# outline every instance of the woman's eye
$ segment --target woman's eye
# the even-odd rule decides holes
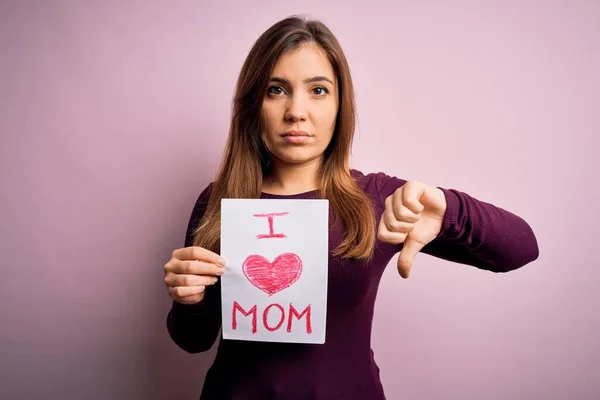
[[[325,87],[319,86],[320,87],[315,87],[313,90],[314,93],[319,96],[323,96],[327,93],[329,93],[329,92]]]
[[[280,95],[284,93],[284,89],[278,86],[272,86],[268,88],[267,92],[272,95]]]

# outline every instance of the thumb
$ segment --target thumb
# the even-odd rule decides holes
[[[399,255],[397,265],[400,276],[405,279],[409,277],[411,268],[413,263],[416,256],[419,252],[424,246],[423,244],[414,240],[410,239],[410,234],[404,243],[403,247]]]

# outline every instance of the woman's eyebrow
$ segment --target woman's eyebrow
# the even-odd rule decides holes
[[[303,80],[303,83],[309,83],[320,82],[324,81],[328,82],[332,85],[334,85],[332,80],[324,76],[317,76]],[[271,76],[270,81],[284,84],[289,85],[290,81],[287,79],[279,77],[272,77]]]

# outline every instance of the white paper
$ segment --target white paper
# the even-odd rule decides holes
[[[221,199],[221,255],[227,260],[226,270],[221,279],[223,338],[228,339],[277,342],[312,343],[325,343],[326,306],[327,302],[329,201],[322,199],[313,200],[303,199]]]

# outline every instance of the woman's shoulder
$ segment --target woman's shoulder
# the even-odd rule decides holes
[[[191,218],[193,220],[199,220],[202,216],[206,210],[210,198],[211,190],[212,192],[214,182],[210,182],[209,184],[204,187],[204,188],[196,198],[195,202],[193,206]]]
[[[354,169],[350,170],[352,176],[363,191],[367,194],[378,198],[383,201],[397,189],[405,184],[407,180],[389,175],[383,172],[373,172],[365,174],[364,172]]]
[[[196,204],[204,204],[208,203],[209,198],[214,185],[214,182],[209,182],[200,193],[197,198]]]
[[[381,172],[372,172],[368,173],[355,169],[351,169],[350,173],[352,177],[357,183],[360,188],[369,196],[379,200],[384,201],[389,195],[393,194],[395,190],[404,185],[407,181],[404,179]],[[206,207],[215,182],[210,182],[204,188],[198,196],[195,205],[196,211],[198,212]]]

